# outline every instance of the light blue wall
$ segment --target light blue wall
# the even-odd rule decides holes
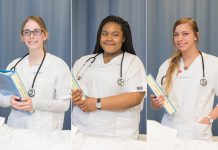
[[[147,50],[148,57],[147,64],[148,68],[148,72],[156,76],[159,67],[166,59],[170,57],[172,50],[172,35],[171,37],[173,25],[176,20],[182,17],[192,17],[196,20],[199,27],[200,35],[199,45],[199,49],[205,52],[213,55],[218,56],[218,41],[217,43],[218,35],[218,30],[217,26],[218,22],[217,16],[218,16],[218,0],[148,0],[147,2],[148,8],[147,12],[148,16],[147,21],[148,30],[147,34],[148,40],[148,52]],[[154,119],[160,121],[164,112],[162,111],[155,112],[155,111],[151,109],[148,99],[148,119]],[[213,131],[214,135],[218,135],[218,120],[213,125]],[[217,98],[216,101],[217,104]]]
[[[90,54],[93,52],[96,40],[97,31],[100,23],[102,19],[109,15],[117,15],[127,20],[130,25],[133,39],[133,43],[136,53],[140,57],[144,64],[146,64],[146,23],[146,0],[73,0],[72,7],[72,64],[80,57],[84,55]],[[144,106],[144,109],[141,115],[140,133],[146,133],[146,106]]]
[[[23,43],[21,43],[19,36],[20,28],[22,23],[26,18],[27,16],[34,15],[41,16],[45,22],[47,26],[49,34],[49,38],[47,44],[47,48],[48,52],[53,54],[61,58],[66,61],[70,68],[71,62],[70,64],[71,56],[70,58],[71,50],[71,42],[70,38],[71,28],[70,20],[71,18],[70,14],[71,10],[70,6],[71,0],[1,0],[0,3],[0,69],[5,69],[9,62],[10,62],[16,58],[20,57],[27,53],[27,50]],[[68,111],[66,115],[65,120],[64,129],[70,129],[70,111]],[[0,116],[7,116],[9,112],[9,109],[0,108]]]

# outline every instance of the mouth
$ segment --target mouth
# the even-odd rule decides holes
[[[177,47],[184,47],[186,44],[187,43],[177,43]]]
[[[104,45],[109,46],[114,46],[116,44],[112,43],[104,42]]]
[[[29,46],[30,45],[33,45],[38,43],[38,41],[28,41]]]

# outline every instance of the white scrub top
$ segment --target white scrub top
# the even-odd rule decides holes
[[[118,77],[120,79],[120,73],[122,54],[119,55],[111,60],[109,63],[105,64],[104,63],[102,54],[98,55],[92,65],[86,69],[86,67],[90,64],[91,60],[87,62],[85,66],[82,67],[87,59],[96,55],[96,54],[85,56],[76,61],[73,70],[73,74],[76,78],[81,75],[81,80],[78,81],[84,94],[90,97],[101,98],[116,95],[123,93],[130,92],[142,92],[146,91],[146,81],[145,70],[143,64],[140,59],[136,56],[129,53],[125,52],[123,63],[122,75],[125,83],[122,87],[117,84]],[[139,130],[140,112],[143,107],[143,100],[141,104],[129,109],[120,111],[116,111],[98,110],[97,111],[88,113],[81,110],[76,106],[73,107],[72,118],[72,122],[75,126],[79,127],[79,130],[84,133],[94,135],[111,137],[128,138],[137,138]]]
[[[43,64],[36,78],[34,86],[35,91],[35,95],[32,99],[33,105],[35,112],[32,113],[23,111],[19,111],[12,108],[7,123],[10,126],[17,128],[24,128],[46,130],[61,130],[63,126],[64,117],[64,113],[68,110],[70,102],[71,82],[71,74],[69,68],[65,62],[61,59],[46,52],[46,56]],[[27,91],[31,88],[34,77],[37,71],[41,61],[35,66],[30,67],[29,64],[28,55],[16,66],[16,70],[22,81]],[[19,59],[16,59],[8,65],[7,69],[10,70]],[[9,106],[11,106],[9,97],[8,102]]]
[[[198,123],[200,121],[210,113],[213,109],[214,97],[218,95],[218,58],[214,56],[202,53],[204,61],[205,71],[205,77],[207,81],[207,85],[203,87],[200,83],[200,79],[203,77],[202,60],[200,55],[196,58],[188,69],[184,71],[184,64],[182,58],[180,61],[180,70],[178,74],[174,73],[172,80],[172,88],[169,94],[169,98],[175,107],[177,111],[174,115],[171,116],[165,113],[162,120],[162,124],[166,125],[170,127],[176,128],[180,137],[195,139],[204,139],[209,140],[212,136],[211,129],[211,125],[207,125]],[[169,63],[169,59],[163,63],[159,69],[157,77],[157,81],[161,86],[161,78],[166,75]]]
[[[2,95],[0,92],[0,106],[2,107],[6,107],[10,106],[10,101],[7,100],[10,99],[11,95],[6,95],[8,96]]]

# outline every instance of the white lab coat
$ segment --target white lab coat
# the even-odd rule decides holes
[[[172,127],[177,129],[180,137],[195,139],[203,139],[207,140],[211,139],[212,135],[211,130],[211,125],[207,125],[198,123],[200,121],[210,113],[213,109],[214,97],[218,95],[218,61],[217,57],[203,53],[205,69],[205,76],[207,80],[207,85],[203,86],[199,83],[203,76],[202,61],[200,55],[196,58],[188,69],[189,70],[184,70],[184,64],[182,58],[180,61],[180,71],[181,71],[178,75],[174,74],[172,80],[172,89],[170,93],[169,92],[169,97],[171,101],[177,110],[176,114],[171,116],[165,113],[162,120],[162,124]],[[161,78],[166,75],[166,73],[169,63],[169,59],[163,63],[159,69],[157,77],[157,81],[161,86]]]
[[[142,92],[146,91],[146,85],[145,70],[142,62],[137,56],[130,54],[126,52],[123,61],[123,67],[122,72],[125,83],[123,87],[120,87],[117,83],[117,81],[120,76],[120,68],[121,64],[122,54],[112,59],[109,63],[105,64],[104,63],[102,54],[96,57],[96,59],[92,65],[86,69],[86,67],[90,64],[90,60],[84,67],[82,67],[85,62],[88,58],[92,57],[97,54],[85,56],[76,61],[73,70],[73,74],[77,79],[79,70],[80,70],[79,76],[81,76],[81,80],[78,81],[85,95],[90,97],[101,98],[115,95],[127,92]],[[98,110],[94,112],[86,113],[81,110],[76,106],[73,107],[72,118],[72,122],[75,126],[79,127],[79,130],[84,133],[94,135],[111,137],[132,138],[137,138],[139,130],[140,112],[143,107],[143,101],[141,104],[129,109],[120,111],[114,111]]]
[[[24,128],[46,130],[61,130],[63,126],[64,117],[64,113],[68,110],[70,102],[71,82],[71,74],[69,68],[65,62],[61,59],[51,54],[47,53],[43,64],[36,78],[34,87],[35,91],[35,95],[32,99],[34,111],[33,113],[21,111],[12,108],[7,123],[10,126],[17,128]],[[30,89],[35,75],[41,62],[41,61],[35,66],[29,67],[28,55],[16,66],[16,70],[22,81],[27,91]],[[6,106],[11,106],[10,97],[6,96],[9,98],[4,98],[2,103]],[[9,71],[19,59],[16,59],[9,64],[7,68]]]

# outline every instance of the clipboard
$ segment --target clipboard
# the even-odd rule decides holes
[[[0,70],[0,90],[1,94],[6,95],[15,95],[22,98],[23,97],[28,97],[27,91],[26,90],[19,76],[16,71],[12,70]]]
[[[173,115],[176,111],[175,107],[172,104],[164,92],[161,87],[160,88],[156,81],[150,73],[147,77],[147,82],[150,88],[155,95],[157,97],[162,95],[164,98],[165,99],[164,104],[164,108],[166,112],[170,115]]]
[[[71,82],[73,90],[79,89],[82,90],[79,85],[77,81],[74,77],[73,75],[72,77],[72,82]],[[82,100],[85,100],[86,99],[85,95],[82,95]]]

